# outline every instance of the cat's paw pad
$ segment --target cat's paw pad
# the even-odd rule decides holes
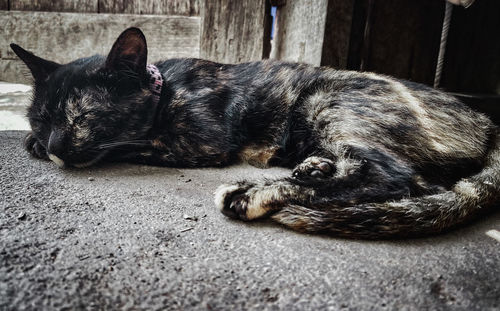
[[[25,138],[24,141],[24,145],[27,151],[33,156],[40,159],[48,159],[48,157],[45,149],[40,143],[32,134],[33,133],[28,133]]]
[[[299,179],[304,178],[323,179],[332,177],[336,171],[335,163],[331,160],[326,158],[316,157],[309,157],[297,166],[292,172],[292,176]]]
[[[257,190],[250,185],[245,183],[238,183],[240,184],[228,185],[222,185],[215,191],[215,203],[222,213],[228,217],[247,221],[261,217],[268,212],[262,206],[262,202],[256,199]]]

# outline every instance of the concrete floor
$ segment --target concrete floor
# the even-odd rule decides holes
[[[358,241],[296,233],[269,222],[245,223],[229,220],[216,210],[212,201],[212,194],[218,184],[245,178],[251,179],[289,174],[285,169],[260,170],[246,165],[220,169],[175,169],[128,165],[107,165],[96,168],[79,170],[60,170],[54,163],[31,159],[22,148],[21,141],[26,132],[4,130],[0,135],[0,196],[0,310],[105,309],[184,310],[189,309],[216,310],[328,310],[386,310],[500,310],[500,242],[485,234],[490,229],[500,229],[500,213],[495,213],[453,232],[432,238],[398,241]]]
[[[31,94],[31,86],[22,84],[17,84],[2,82],[0,80],[0,130],[30,130],[29,124],[25,116],[26,114],[26,108],[30,102]]]

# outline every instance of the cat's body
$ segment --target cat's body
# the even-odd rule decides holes
[[[174,59],[155,64],[162,75],[163,85],[159,102],[154,102],[147,84],[148,76],[145,71],[146,46],[139,29],[129,29],[119,37],[108,57],[93,57],[62,66],[35,58],[15,45],[14,50],[29,66],[35,77],[35,96],[29,115],[33,130],[26,140],[27,147],[35,155],[68,165],[81,166],[92,164],[103,158],[158,165],[192,167],[227,165],[242,160],[259,167],[276,165],[294,168],[292,176],[284,179],[250,183],[245,181],[232,185],[223,185],[216,191],[216,203],[225,215],[249,221],[269,214],[276,220],[295,229],[314,232],[325,231],[346,236],[370,238],[430,234],[460,223],[474,215],[480,208],[496,203],[500,197],[500,150],[498,129],[488,118],[467,108],[453,97],[422,85],[375,74],[344,71],[273,61],[228,65],[196,59]]]

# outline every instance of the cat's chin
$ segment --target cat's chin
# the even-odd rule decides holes
[[[71,164],[71,165],[77,168],[85,168],[90,166],[97,162],[98,161],[90,161],[85,163]]]
[[[85,162],[75,163],[71,163],[71,166],[78,168],[85,168],[93,165],[100,161],[107,153],[107,151],[103,151],[93,159],[89,161]]]

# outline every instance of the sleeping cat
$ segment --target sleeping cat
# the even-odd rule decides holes
[[[354,238],[380,238],[418,236],[440,232],[468,220],[482,210],[498,203],[500,196],[500,141],[498,128],[484,115],[474,112],[446,93],[415,83],[375,74],[312,67],[308,65],[267,60],[233,65],[216,63],[199,59],[173,59],[147,65],[147,45],[143,34],[138,28],[129,28],[119,36],[107,57],[93,56],[62,65],[38,57],[12,43],[11,48],[26,64],[34,76],[34,96],[28,114],[32,130],[25,139],[25,147],[35,157],[52,160],[60,166],[85,167],[102,160],[131,162],[178,167],[224,166],[242,160],[260,168],[277,165],[294,168],[288,178],[252,182],[246,181],[220,186],[215,193],[215,203],[226,216],[247,221],[267,217],[294,229],[307,232],[323,232]]]

